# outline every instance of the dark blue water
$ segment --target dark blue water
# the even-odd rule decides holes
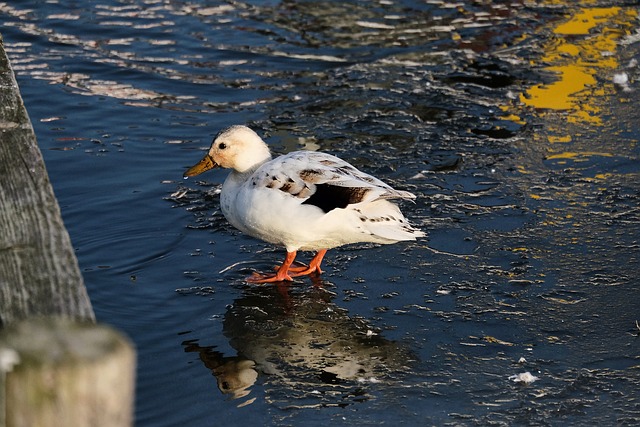
[[[640,366],[639,205],[638,59],[637,6],[603,1],[593,7],[502,2],[371,2],[63,1],[0,2],[0,27],[99,321],[114,325],[132,338],[138,350],[137,426],[210,425],[446,425],[634,425],[640,422]],[[221,170],[184,182],[181,172],[199,160],[213,135],[229,124],[250,124],[280,153],[298,149],[316,149],[336,154],[395,186],[418,194],[417,203],[402,206],[407,216],[429,234],[423,241],[390,246],[360,245],[329,251],[321,280],[301,279],[288,286],[250,286],[242,280],[255,269],[266,270],[282,258],[283,251],[242,235],[226,223],[219,210],[217,191],[225,176]],[[542,108],[529,88],[547,84],[550,98],[559,96],[551,85],[562,78],[548,66],[565,66],[592,75],[595,80],[569,96],[570,108]],[[576,18],[586,33],[563,35],[553,29]],[[511,377],[527,371],[539,379],[527,386]],[[613,84],[615,74],[627,75],[628,85]],[[587,63],[571,62],[575,49]]]

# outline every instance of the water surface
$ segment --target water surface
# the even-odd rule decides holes
[[[135,341],[139,358],[136,414],[137,426],[210,425],[361,425],[395,423],[410,425],[636,425],[640,420],[639,282],[639,211],[638,8],[630,2],[583,2],[580,7],[560,2],[350,2],[241,2],[144,0],[83,2],[58,0],[0,3],[2,32],[99,320],[117,326]],[[389,246],[357,245],[330,251],[321,279],[301,279],[288,286],[254,286],[242,280],[254,270],[266,270],[281,259],[283,251],[242,235],[230,226],[219,212],[218,191],[226,173],[218,171],[184,182],[181,173],[199,159],[212,138],[223,126],[246,123],[262,134],[277,154],[304,148],[334,153],[397,187],[416,193],[418,202],[402,206],[407,216],[429,234],[426,240]],[[538,379],[530,384],[516,381],[527,371]]]

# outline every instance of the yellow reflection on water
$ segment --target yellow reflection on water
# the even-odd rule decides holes
[[[527,197],[543,206],[540,225],[555,230],[554,244],[561,248],[589,244],[587,235],[591,228],[593,192],[602,191],[610,180],[634,180],[633,176],[622,178],[620,172],[610,172],[625,145],[625,139],[617,137],[615,113],[619,107],[614,101],[624,103],[613,83],[613,77],[625,67],[620,64],[619,42],[626,36],[633,33],[638,23],[638,7],[595,7],[593,2],[582,2],[574,6],[566,0],[548,0],[544,3],[565,7],[568,12],[566,18],[539,29],[539,33],[545,40],[539,57],[529,58],[529,66],[541,70],[549,76],[547,82],[527,88],[518,97],[519,105],[537,116],[539,125],[531,138],[523,148],[524,155],[516,169],[523,177],[530,176],[535,180],[523,190]],[[548,166],[555,170],[550,180],[540,183],[536,170],[542,167],[547,174]],[[514,118],[527,117],[521,112],[506,105],[502,110],[506,117]]]
[[[612,157],[613,155],[609,153],[593,152],[563,152],[547,156],[547,159],[553,160],[556,159],[578,159],[582,157],[600,156],[605,157]]]
[[[572,123],[582,123],[596,125],[602,124],[598,99],[614,88],[612,83],[598,84],[597,77],[608,75],[619,66],[615,53],[617,40],[633,29],[633,23],[637,16],[637,10],[618,7],[583,7],[578,9],[567,19],[553,29],[554,39],[544,47],[544,55],[532,63],[547,64],[544,70],[557,76],[557,80],[551,83],[532,86],[521,95],[520,99],[525,105],[544,110],[567,110],[567,122]]]

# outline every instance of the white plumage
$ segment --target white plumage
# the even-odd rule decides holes
[[[287,248],[287,257],[275,274],[255,274],[247,281],[258,283],[289,280],[293,277],[321,271],[320,264],[327,249],[351,243],[370,242],[389,244],[424,236],[423,232],[411,226],[391,199],[416,199],[411,193],[394,189],[378,179],[360,171],[348,163],[330,154],[310,151],[297,151],[273,159],[268,147],[258,135],[246,126],[232,126],[219,134],[214,140],[206,156],[197,164],[185,172],[184,177],[193,176],[218,166],[233,169],[223,184],[221,195],[221,208],[224,215],[232,225],[248,235]],[[292,267],[298,249],[318,251],[308,267]]]

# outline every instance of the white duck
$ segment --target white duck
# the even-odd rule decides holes
[[[388,244],[424,237],[423,232],[411,226],[391,199],[415,199],[414,195],[405,191],[396,190],[374,177],[360,171],[348,163],[330,154],[310,151],[296,151],[273,159],[266,143],[252,130],[246,126],[236,125],[223,130],[213,141],[209,150],[202,160],[184,173],[184,178],[194,176],[216,167],[233,169],[223,184],[221,194],[221,209],[225,217],[234,227],[251,236],[286,248],[287,254],[281,266],[277,267],[275,274],[254,274],[246,280],[252,283],[291,281],[293,277],[322,272],[320,265],[328,249],[352,243],[365,242]],[[292,266],[298,250],[318,251],[308,266]]]

